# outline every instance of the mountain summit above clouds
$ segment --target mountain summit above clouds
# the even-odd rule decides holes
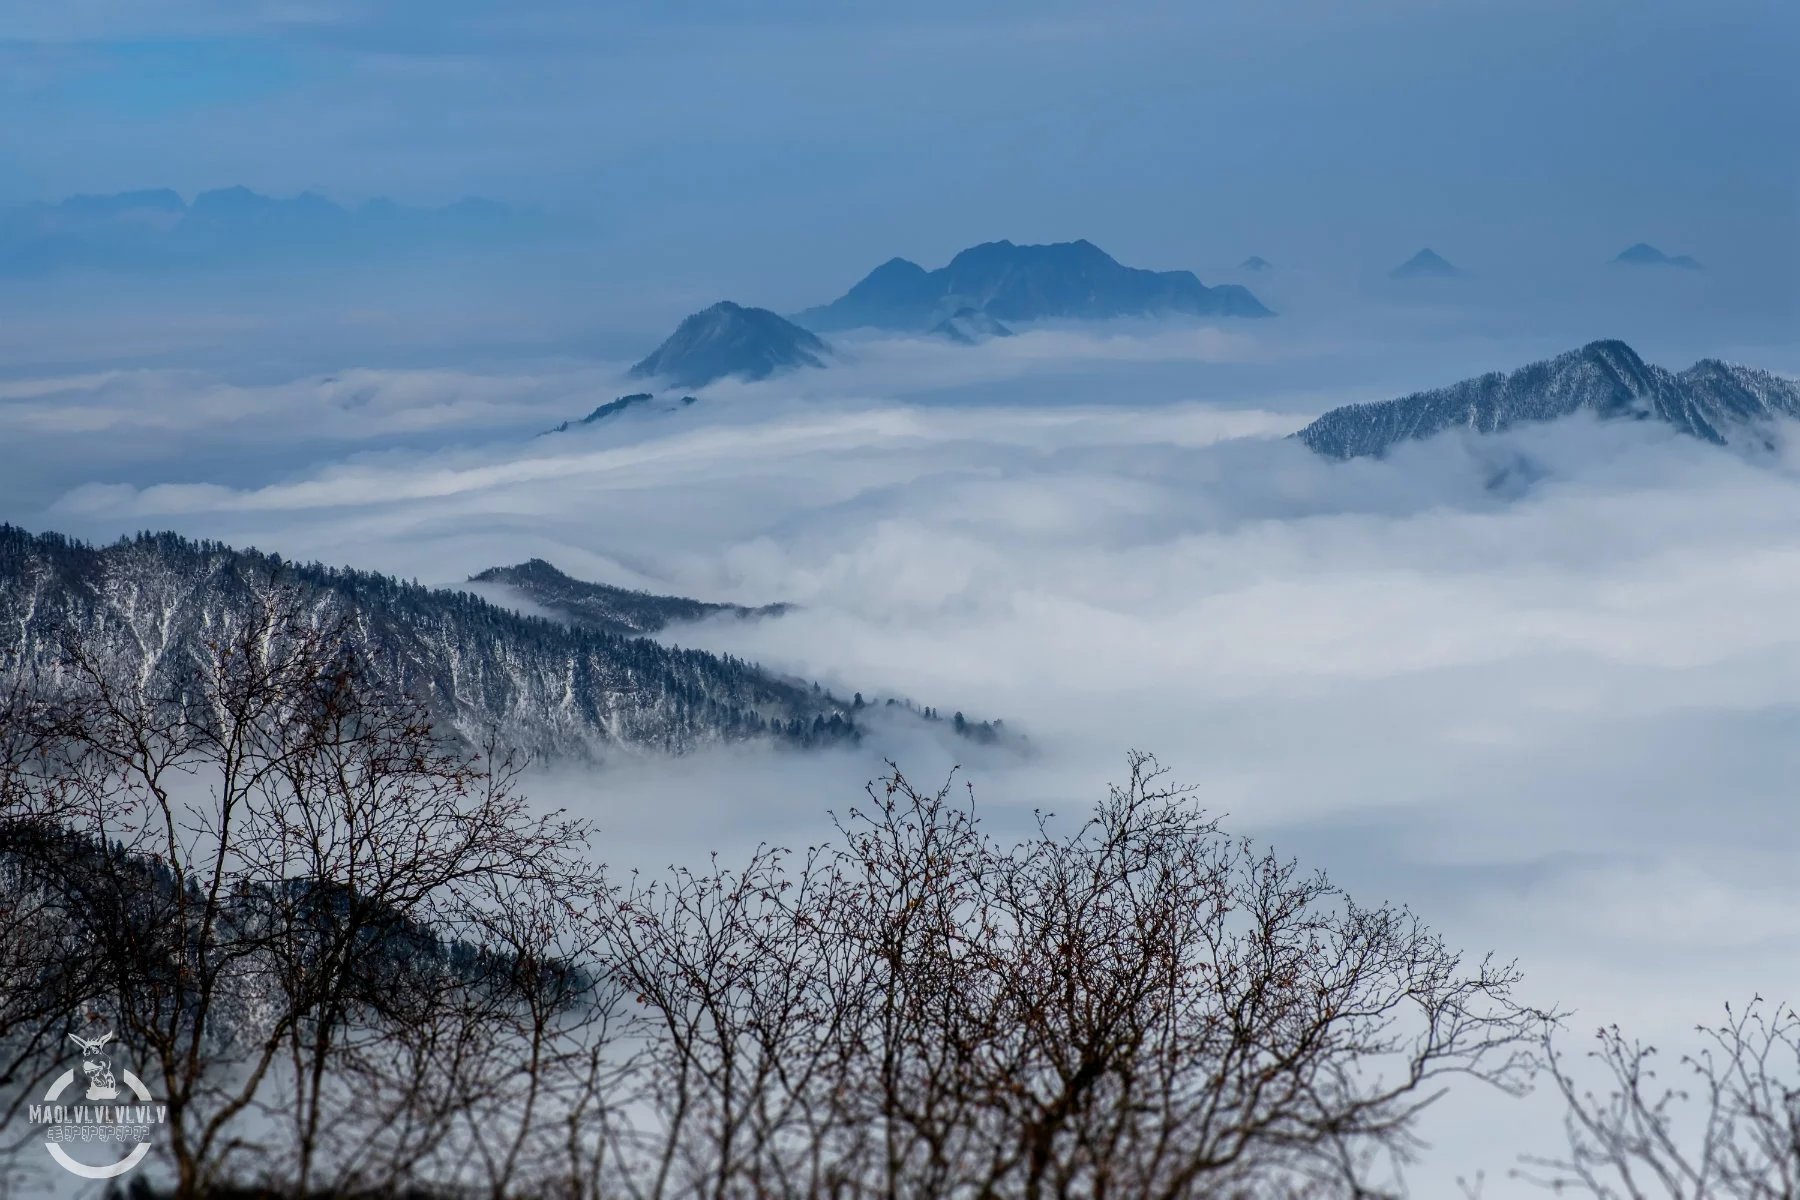
[[[764,379],[780,371],[800,367],[822,367],[831,352],[827,344],[812,333],[765,309],[744,307],[730,301],[722,301],[683,320],[671,336],[630,370],[633,378],[657,378],[679,387],[700,387],[729,375],[751,380]]]
[[[1707,358],[1678,373],[1646,363],[1623,342],[1606,339],[1508,373],[1497,372],[1386,402],[1350,405],[1327,412],[1295,435],[1317,453],[1339,459],[1382,454],[1394,445],[1458,428],[1484,434],[1586,412],[1601,419],[1658,420],[1685,434],[1721,445],[1740,441],[1771,420],[1800,417],[1800,382],[1757,369]]]
[[[1649,243],[1638,242],[1620,252],[1614,259],[1615,263],[1633,266],[1663,266],[1691,270],[1703,270],[1700,262],[1688,255],[1669,255]]]
[[[928,330],[966,308],[1002,322],[1173,314],[1256,317],[1273,315],[1246,289],[1237,285],[1205,286],[1189,270],[1155,271],[1124,266],[1088,241],[1022,246],[1003,239],[962,250],[946,266],[929,271],[905,259],[894,258],[876,268],[836,301],[800,312],[795,319],[810,329],[829,331],[863,327],[913,331]]]
[[[1454,278],[1463,276],[1467,273],[1427,247],[1423,248],[1410,258],[1390,271],[1390,277],[1396,279],[1439,278]]]

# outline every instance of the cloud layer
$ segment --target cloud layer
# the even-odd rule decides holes
[[[986,811],[1003,827],[1036,807],[1078,812],[1115,775],[1126,747],[1153,749],[1231,825],[1330,870],[1359,893],[1409,902],[1459,944],[1520,956],[1536,999],[1577,1009],[1577,1029],[1606,1018],[1674,1036],[1728,997],[1800,994],[1791,782],[1800,772],[1799,459],[1752,461],[1652,428],[1582,422],[1404,447],[1385,462],[1327,463],[1283,436],[1328,402],[1368,398],[1371,377],[1336,394],[1319,383],[1333,352],[1196,329],[1119,329],[1098,334],[1043,331],[970,352],[866,341],[843,369],[713,389],[696,405],[539,438],[531,433],[610,397],[610,367],[340,373],[332,380],[236,385],[212,376],[102,373],[0,391],[0,422],[25,441],[78,430],[129,440],[175,434],[187,450],[105,468],[72,459],[37,495],[38,523],[92,535],[160,526],[451,583],[480,568],[539,555],[578,576],[717,599],[800,605],[781,619],[690,627],[673,636],[852,690],[896,692],[1025,730],[1028,753],[976,753],[964,763]],[[652,864],[769,838],[805,842],[891,752],[923,779],[950,769],[954,747],[925,740],[815,758],[735,753],[598,779],[546,777],[544,792],[599,816],[613,861]],[[1554,1134],[1541,1109],[1494,1108],[1471,1096],[1447,1112],[1431,1180],[1507,1162],[1466,1132],[1472,1120],[1514,1122],[1535,1145]],[[225,466],[233,447],[288,431],[312,449],[268,472]]]

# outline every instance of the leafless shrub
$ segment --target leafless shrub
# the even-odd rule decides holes
[[[1531,1018],[1511,1000],[1516,973],[1484,962],[1469,971],[1404,910],[1360,908],[1322,878],[1225,836],[1141,754],[1131,757],[1131,777],[1074,833],[1056,834],[1047,818],[1033,837],[1004,848],[982,833],[972,806],[947,790],[919,793],[896,770],[840,821],[841,848],[814,851],[796,867],[766,850],[743,872],[680,873],[622,898],[620,969],[651,1027],[645,1082],[654,1170],[638,1173],[641,1194],[994,1196],[1370,1194],[1381,1165],[1414,1152],[1413,1121],[1453,1074],[1519,1087],[1530,1062],[1523,1043]]]
[[[1626,1036],[1616,1025],[1599,1029],[1588,1056],[1606,1080],[1600,1091],[1580,1085],[1555,1044],[1554,1029],[1543,1038],[1549,1070],[1566,1106],[1567,1155],[1529,1158],[1522,1176],[1557,1191],[1572,1190],[1602,1198],[1697,1200],[1790,1200],[1800,1194],[1800,1015],[1789,1005],[1769,1005],[1759,997],[1739,1009],[1728,1006],[1720,1024],[1697,1026],[1701,1048],[1679,1058],[1674,1082],[1659,1077],[1657,1048]]]

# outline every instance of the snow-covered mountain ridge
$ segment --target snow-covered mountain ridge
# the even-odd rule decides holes
[[[210,640],[244,624],[271,588],[287,588],[304,619],[320,628],[344,626],[374,679],[422,698],[440,728],[476,745],[492,734],[504,744],[540,756],[597,759],[628,752],[681,753],[725,741],[762,740],[810,746],[858,737],[855,707],[804,681],[784,678],[737,658],[664,645],[652,639],[517,614],[464,592],[432,589],[379,574],[283,561],[279,556],[166,534],[144,534],[102,547],[0,524],[0,663],[52,680],[63,670],[64,648],[74,642],[89,656],[104,656],[113,674],[165,695],[177,694]]]
[[[1602,340],[1508,373],[1496,372],[1385,402],[1351,405],[1328,411],[1295,435],[1319,454],[1341,459],[1380,454],[1400,442],[1428,437],[1457,427],[1488,434],[1526,423],[1550,421],[1584,412],[1604,420],[1659,420],[1680,432],[1719,445],[1767,442],[1772,421],[1800,417],[1800,382],[1751,367],[1706,358],[1679,373],[1646,363],[1622,341]]]

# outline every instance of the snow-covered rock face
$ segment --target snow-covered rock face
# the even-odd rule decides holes
[[[632,368],[631,375],[637,378],[659,378],[679,387],[699,387],[729,375],[760,380],[785,369],[823,366],[832,351],[821,338],[767,310],[743,307],[727,300],[686,318],[663,344]]]
[[[1336,459],[1380,454],[1399,442],[1427,437],[1456,427],[1483,433],[1584,413],[1604,419],[1659,420],[1686,434],[1721,445],[1767,439],[1764,427],[1775,419],[1800,417],[1800,383],[1764,371],[1707,359],[1677,374],[1642,361],[1630,347],[1619,341],[1600,341],[1509,373],[1498,372],[1387,402],[1353,405],[1327,412],[1296,435],[1314,451]]]
[[[932,335],[963,345],[973,345],[995,338],[1012,336],[1013,331],[992,316],[971,307],[962,307],[931,330]]]
[[[623,752],[682,752],[723,741],[767,739],[809,744],[851,737],[850,710],[826,693],[729,657],[669,647],[645,638],[518,615],[461,592],[439,591],[375,574],[287,563],[268,555],[163,535],[147,535],[100,548],[0,525],[0,661],[54,679],[71,638],[125,683],[173,696],[206,652],[206,643],[242,628],[272,585],[291,589],[307,621],[323,628],[345,622],[361,660],[380,683],[420,697],[442,730],[479,745],[491,731],[506,745],[539,756],[596,759]],[[640,617],[695,602],[640,596],[632,609]],[[579,596],[587,586],[559,575]]]

